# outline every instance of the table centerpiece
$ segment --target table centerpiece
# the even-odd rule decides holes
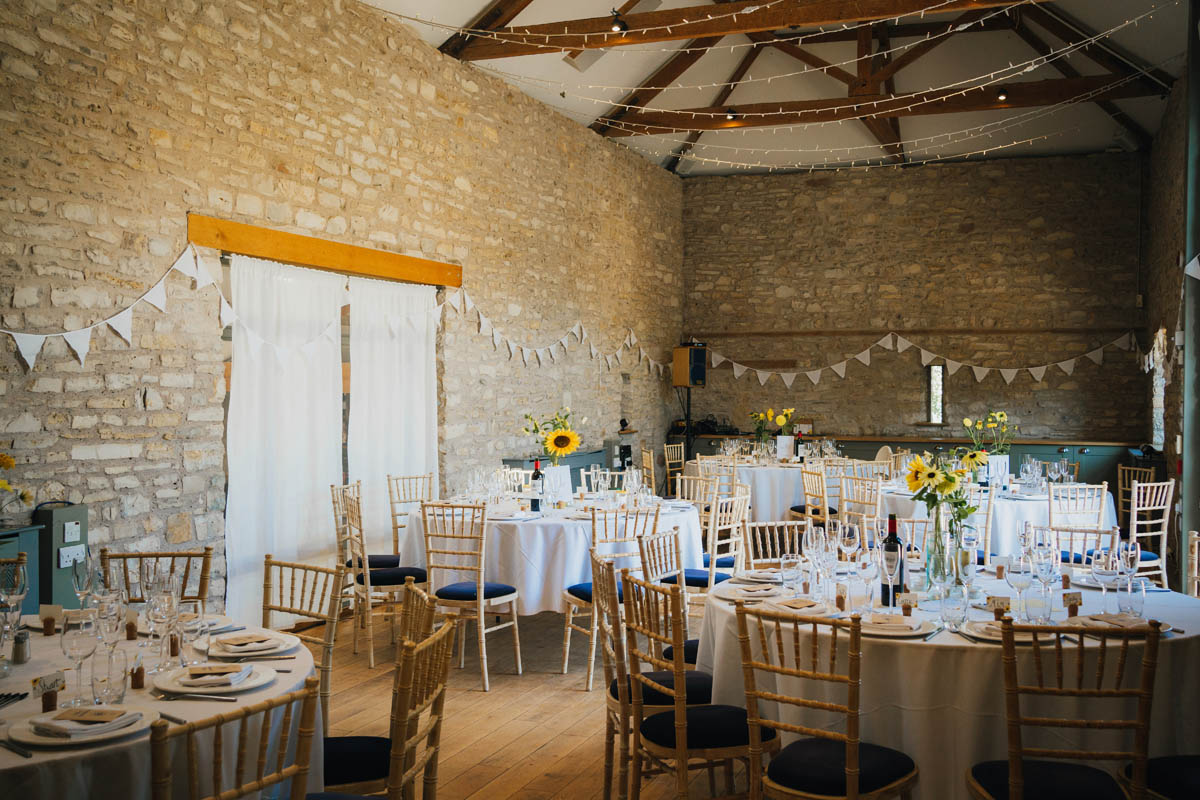
[[[966,520],[979,509],[969,503],[964,480],[969,471],[986,465],[989,457],[985,451],[962,448],[950,456],[936,456],[926,453],[911,460],[906,468],[905,477],[908,488],[914,493],[914,500],[925,504],[929,518],[933,520],[933,530],[927,541],[925,554],[927,577],[930,584],[934,583],[932,572],[943,560],[947,551],[958,551],[960,557],[976,558],[975,554],[963,552],[961,534]],[[956,579],[956,583],[961,583],[961,573]],[[955,459],[962,465],[954,466]]]
[[[987,482],[990,485],[1002,484],[1006,475],[1010,474],[1010,454],[1013,437],[1020,427],[1014,423],[1010,425],[1007,412],[989,410],[986,416],[978,419],[964,418],[962,423],[972,443],[972,450],[986,452]]]
[[[521,430],[524,434],[533,436],[543,455],[549,458],[552,464],[544,469],[546,497],[552,501],[560,500],[567,501],[574,494],[569,466],[559,466],[559,459],[575,452],[582,442],[581,436],[572,428],[570,407],[564,407],[550,416],[539,419],[528,413],[523,416],[527,422]],[[580,424],[586,424],[588,418],[584,417]]]

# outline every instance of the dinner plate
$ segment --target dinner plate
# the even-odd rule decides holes
[[[541,512],[523,511],[519,511],[503,515],[489,516],[488,520],[492,522],[507,521],[524,521],[538,518],[542,516]]]
[[[216,616],[210,615],[207,617],[209,629],[234,626],[234,622],[231,617],[225,616]],[[152,635],[152,631],[148,624],[144,614],[138,615],[138,634],[144,636]]]
[[[912,628],[872,624],[864,621],[861,626],[861,631],[864,636],[887,638],[915,638],[924,636],[933,632],[937,627],[937,623],[932,620],[923,620],[917,628]]]
[[[189,686],[180,682],[179,678],[186,674],[188,667],[183,667],[155,675],[154,686],[161,691],[172,694],[226,695],[239,693],[263,687],[273,682],[277,674],[275,670],[258,664],[254,664],[250,675],[236,686]]]
[[[266,633],[279,642],[275,647],[260,650],[231,652],[226,650],[214,639],[213,643],[217,646],[209,648],[207,643],[200,641],[196,641],[196,649],[201,652],[207,652],[210,657],[221,658],[255,657],[280,654],[288,652],[300,645],[300,638],[287,633],[254,628],[248,628],[247,630],[238,634],[262,632]]]
[[[1067,619],[1058,624],[1078,624],[1099,630],[1116,631],[1122,630],[1121,628],[1103,621],[1095,619],[1095,615],[1090,614],[1088,615],[1081,615],[1074,619]],[[1172,630],[1172,626],[1168,623],[1160,621],[1160,633],[1165,633]],[[1142,623],[1147,622],[1143,618]]]
[[[148,730],[153,722],[159,718],[159,713],[151,708],[135,705],[125,705],[124,709],[142,712],[142,718],[129,726],[93,736],[72,739],[65,737],[47,736],[35,732],[31,721],[47,712],[37,712],[14,720],[8,730],[10,737],[20,744],[38,747],[69,748],[87,747],[92,745],[141,734]]]
[[[828,614],[832,610],[826,603],[820,603],[800,609],[790,607],[782,604],[786,598],[778,597],[766,600],[766,604],[774,610],[784,613],[802,616],[822,616]]]
[[[763,570],[753,570],[745,572],[737,576],[739,579],[756,583],[782,583],[781,571],[777,569],[765,569]]]
[[[964,627],[966,633],[975,638],[994,643],[1002,643],[1002,636],[999,623],[992,620],[972,620],[965,622]],[[1032,643],[1032,633],[1014,632],[1015,641],[1019,643]],[[1040,636],[1038,641],[1043,641]],[[1052,624],[1060,624],[1056,622]]]
[[[746,600],[752,600],[774,598],[782,596],[784,592],[783,586],[758,583],[752,586],[738,585],[732,585],[728,582],[724,582],[714,587],[713,592],[719,598],[731,600],[735,599]]]

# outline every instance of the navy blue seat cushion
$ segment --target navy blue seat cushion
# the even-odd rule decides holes
[[[687,639],[684,644],[684,659],[685,663],[693,665],[697,663],[699,639]],[[673,659],[674,650],[672,646],[666,646],[663,651],[663,658],[667,660]]]
[[[1125,795],[1115,779],[1108,773],[1084,764],[1026,759],[1023,763],[1024,800],[1124,800]],[[996,800],[1009,800],[1009,765],[1007,759],[979,763],[971,766],[971,776]]]
[[[1060,556],[1063,563],[1083,564],[1090,563],[1090,553],[1086,556],[1082,553],[1077,552],[1073,553],[1067,550],[1060,551]]]
[[[730,570],[736,566],[736,556],[717,556],[716,567]],[[709,568],[711,561],[711,554],[705,553],[703,557],[703,563],[705,568]]]
[[[326,787],[382,779],[389,775],[391,738],[366,736],[343,736],[339,737],[328,737],[323,740],[324,751],[324,778]]]
[[[1148,562],[1157,561],[1159,557],[1157,554],[1143,549],[1140,552],[1140,562]],[[1095,552],[1095,549],[1088,549],[1087,555],[1089,563]],[[1103,548],[1100,552],[1107,555],[1108,549],[1109,548]]]
[[[802,504],[790,507],[790,510],[799,514],[806,514],[806,505]],[[832,516],[836,516],[838,513],[837,509],[831,508],[826,509],[828,515]]]
[[[476,600],[476,584],[472,582],[459,582],[442,587],[436,591],[436,595],[439,599],[450,600]],[[484,598],[488,599],[516,593],[515,587],[506,584],[490,582],[484,582]]]
[[[746,710],[740,707],[725,705],[702,705],[687,708],[687,748],[692,749],[734,747],[749,744],[749,729]],[[675,747],[675,728],[674,711],[666,711],[645,718],[640,726],[641,735],[654,744],[670,748]],[[763,741],[775,738],[775,729],[763,727],[762,735]]]
[[[1157,794],[1172,800],[1179,800],[1200,798],[1200,755],[1179,755],[1153,758],[1148,759],[1147,770],[1147,788]],[[1124,772],[1126,778],[1132,780],[1132,763],[1126,765]]]
[[[423,583],[427,581],[427,573],[425,569],[417,567],[393,567],[381,569],[370,569],[370,579],[373,587],[378,586],[403,585],[407,577],[412,577],[416,583]],[[358,583],[364,583],[363,575],[359,574],[356,578]]]
[[[688,670],[685,674],[685,682],[686,702],[690,705],[711,703],[713,679],[711,674],[695,670]],[[671,706],[674,702],[673,698],[657,690],[642,684],[643,705]],[[674,674],[670,671],[657,671],[646,673],[647,677],[662,685],[673,688]],[[613,698],[618,698],[618,684],[616,678],[610,683],[609,692]],[[630,698],[632,702],[632,692]]]
[[[766,775],[775,783],[807,794],[841,796],[846,795],[845,756],[845,743],[823,738],[805,738],[789,744],[771,759]],[[915,762],[902,751],[867,743],[859,743],[859,793],[873,792],[898,780],[915,770]]]
[[[400,556],[388,554],[376,554],[367,556],[368,567],[371,569],[376,569],[396,567],[400,566]],[[353,568],[353,559],[348,559],[345,563],[346,568]]]
[[[684,569],[684,580],[686,586],[707,588],[708,584],[708,573],[707,569]],[[732,576],[725,573],[717,572],[714,576],[714,584],[729,580]],[[677,582],[677,574],[671,574],[662,579],[662,583],[673,584]]]
[[[566,591],[573,596],[578,598],[589,604],[593,602],[593,584],[589,582],[571,585]],[[618,580],[617,587],[618,602],[623,602],[623,587]]]

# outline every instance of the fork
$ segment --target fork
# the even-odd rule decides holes
[[[152,694],[153,698],[162,701],[195,700],[225,702],[230,702],[234,703],[238,702],[238,698],[219,695],[196,694],[182,693],[164,693],[156,690]]]
[[[0,708],[3,708],[20,701],[28,697],[28,692],[24,692],[20,693],[12,693],[0,694]]]

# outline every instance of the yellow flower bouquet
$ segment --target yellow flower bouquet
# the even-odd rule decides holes
[[[749,416],[755,424],[754,437],[760,442],[766,442],[770,436],[772,427],[778,428],[779,435],[788,436],[795,435],[795,424],[791,421],[795,413],[795,408],[783,408],[777,414],[773,408],[769,408],[764,412],[751,412]]]
[[[986,416],[978,419],[966,417],[961,421],[975,451],[982,450],[995,455],[1007,455],[1010,451],[1013,437],[1020,427],[1014,423],[1010,424],[1008,414],[1003,411],[989,411]]]
[[[33,494],[27,489],[20,489],[14,486],[6,478],[0,478],[0,493],[7,493],[7,497],[0,501],[0,513],[15,503],[22,505],[27,505],[33,502]],[[0,469],[7,471],[16,467],[15,459],[8,453],[0,452]]]
[[[552,464],[557,466],[560,458],[569,455],[578,449],[582,441],[581,436],[572,428],[570,407],[565,407],[551,416],[540,420],[529,414],[525,414],[526,424],[521,429],[523,434],[532,435],[544,454],[550,457]],[[587,424],[587,418],[583,417],[581,424]]]

